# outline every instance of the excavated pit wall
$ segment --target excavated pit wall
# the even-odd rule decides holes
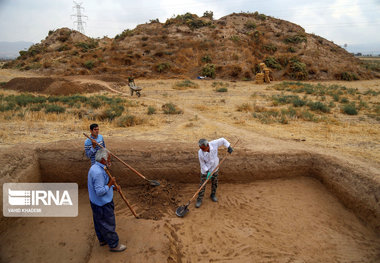
[[[259,152],[239,147],[222,165],[220,176],[220,181],[224,183],[243,183],[261,180],[302,176],[312,176],[321,181],[341,202],[378,233],[380,233],[380,178],[378,173],[371,173],[366,169],[352,165],[337,158],[305,151],[289,150],[289,152]],[[87,174],[90,164],[83,151],[83,140],[71,140],[47,144],[15,146],[0,151],[2,169],[0,176],[0,182],[76,182],[81,189],[87,187]],[[198,149],[196,145],[188,143],[171,144],[156,142],[115,140],[109,140],[106,145],[116,155],[149,179],[164,180],[175,183],[199,183],[199,166],[197,154]],[[121,186],[141,185],[146,182],[115,159],[110,170],[116,178]],[[0,227],[4,227],[16,219],[2,217],[0,221]],[[226,152],[221,150],[219,155],[221,159]]]

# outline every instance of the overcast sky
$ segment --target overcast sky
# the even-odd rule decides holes
[[[209,0],[205,1],[193,0],[142,0],[138,1],[122,0],[77,0],[84,8],[82,14],[88,16],[83,18],[86,24],[84,24],[85,34],[91,37],[101,37],[106,36],[113,37],[126,29],[133,29],[139,24],[145,23],[157,18],[162,22],[174,15],[182,14],[189,12],[202,16],[205,11],[213,11],[215,20],[234,12],[258,12],[295,23],[305,28],[306,32],[319,35],[341,46],[347,44],[348,50],[361,45],[365,46],[368,52],[380,53],[380,0],[296,0],[292,1],[268,0]],[[49,30],[65,27],[76,29],[76,17],[71,17],[77,12],[73,9],[74,3],[70,0],[0,0],[0,41],[28,41],[37,43],[46,37]]]

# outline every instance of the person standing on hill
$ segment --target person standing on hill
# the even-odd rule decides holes
[[[95,123],[90,125],[90,129],[91,135],[90,134],[91,139],[87,138],[85,141],[85,146],[84,144],[86,156],[91,159],[91,165],[95,164],[95,157],[96,153],[101,147],[96,144],[96,142],[104,147],[105,147],[105,143],[102,135],[99,134],[99,128],[98,124]]]
[[[218,166],[219,162],[218,153],[218,148],[224,145],[227,149],[228,153],[232,153],[233,149],[230,144],[225,138],[220,138],[209,142],[205,139],[200,139],[198,143],[200,148],[198,154],[200,165],[201,171],[200,186],[208,179],[214,169]],[[213,202],[217,202],[218,200],[216,196],[216,192],[218,184],[218,175],[219,169],[212,175],[211,182],[212,180],[212,186],[211,193],[210,197]],[[199,193],[195,207],[198,208],[201,206],[206,186],[204,186]]]

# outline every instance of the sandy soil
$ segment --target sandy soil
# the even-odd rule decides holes
[[[173,81],[163,81],[154,86],[152,81],[142,81],[143,97],[134,100],[159,107],[164,102],[173,101],[184,110],[184,114],[177,116],[161,116],[146,125],[126,128],[115,128],[103,124],[102,133],[108,143],[108,147],[150,178],[159,179],[163,184],[155,190],[141,182],[129,184],[127,179],[121,179],[123,170],[116,162],[113,167],[114,174],[122,185],[126,195],[142,219],[135,219],[119,196],[115,194],[117,229],[121,241],[127,244],[127,251],[119,254],[108,252],[107,248],[98,246],[92,224],[92,218],[86,188],[80,190],[79,216],[75,218],[19,218],[2,225],[0,240],[0,262],[246,262],[380,262],[380,236],[359,216],[353,212],[354,205],[343,205],[346,177],[358,176],[338,167],[333,173],[317,180],[314,175],[306,173],[315,165],[323,169],[323,165],[334,166],[327,161],[337,158],[342,164],[359,169],[357,193],[378,189],[380,178],[378,141],[373,141],[379,134],[375,123],[373,134],[362,129],[362,137],[346,138],[327,126],[315,125],[283,127],[252,124],[244,117],[235,111],[235,106],[252,99],[247,95],[257,92],[266,93],[265,86],[253,86],[247,83],[239,83],[229,87],[229,94],[216,94],[208,81],[198,90],[172,91]],[[87,171],[88,161],[82,155],[84,138],[81,134],[89,123],[75,123],[73,128],[65,133],[65,138],[81,138],[73,141],[62,141],[60,125],[50,122],[38,130],[33,123],[12,128],[20,140],[2,145],[0,150],[2,170],[0,182],[12,181],[57,180],[64,178],[73,178],[82,184]],[[174,213],[176,207],[187,202],[197,190],[199,171],[196,155],[196,147],[181,149],[181,143],[195,143],[200,137],[215,138],[222,136],[233,142],[240,137],[241,143],[223,167],[218,190],[219,203],[212,203],[209,197],[210,185],[207,189],[203,206],[197,210],[191,203],[189,214],[182,218],[176,217]],[[80,82],[102,85],[111,92],[127,95],[129,89],[108,84],[101,80],[84,77]],[[379,86],[379,80],[360,82],[363,88]],[[372,143],[352,148],[352,144],[367,140]],[[139,140],[136,144],[121,144],[120,137],[130,141]],[[371,205],[379,203],[380,196],[371,196]],[[337,190],[330,184],[333,179],[343,187]],[[232,106],[233,110],[219,105],[221,100]],[[255,159],[249,159],[246,150],[255,153]],[[289,178],[275,179],[276,172],[284,177],[289,173]],[[306,129],[314,129],[313,134],[307,133]],[[351,180],[348,189],[355,188]],[[11,150],[16,149],[18,154],[12,155]],[[52,146],[41,145],[46,141]],[[68,124],[62,121],[62,128]],[[151,149],[153,142],[158,144]],[[349,199],[345,204],[353,203]],[[317,159],[318,155],[326,158]]]
[[[135,219],[119,196],[115,195],[117,226],[117,231],[122,242],[127,244],[127,251],[123,253],[109,253],[107,247],[100,247],[93,232],[91,221],[91,210],[89,206],[86,189],[80,191],[79,217],[75,218],[23,218],[15,222],[13,227],[4,230],[1,236],[0,258],[2,262],[183,262],[378,262],[380,258],[380,238],[367,228],[330,193],[317,180],[306,177],[288,179],[267,180],[244,184],[224,184],[223,179],[218,190],[220,201],[216,204],[206,197],[202,207],[197,210],[191,203],[189,213],[183,218],[176,217],[172,208],[163,213],[161,219]],[[155,206],[147,206],[139,201],[140,186],[123,190],[139,215],[143,214],[146,209],[155,210]],[[196,190],[195,186],[180,184],[175,186],[181,194],[180,203],[186,203],[188,197]],[[208,196],[210,189],[208,188],[205,195]]]

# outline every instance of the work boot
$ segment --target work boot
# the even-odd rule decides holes
[[[122,244],[119,243],[117,247],[114,248],[110,248],[110,251],[113,252],[121,252],[125,250],[126,248],[126,246]]]
[[[218,202],[218,200],[216,196],[214,195],[216,194],[211,194],[210,197],[213,202]]]
[[[197,201],[195,205],[196,208],[199,208],[201,206],[202,202],[202,200],[201,199],[197,199]]]

